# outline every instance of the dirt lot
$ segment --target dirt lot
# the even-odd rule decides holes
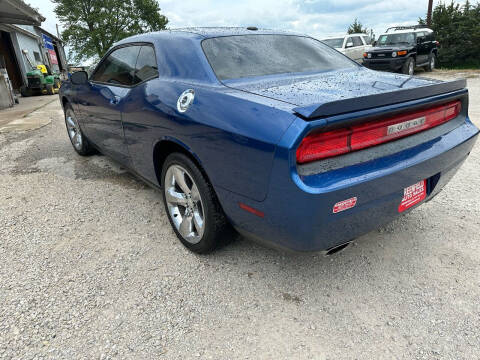
[[[480,142],[448,188],[433,200],[391,224],[358,239],[353,246],[336,256],[325,258],[318,254],[302,255],[283,254],[257,245],[241,238],[210,256],[198,256],[186,251],[175,238],[163,209],[159,192],[151,189],[102,156],[82,158],[75,154],[68,140],[58,102],[48,112],[52,122],[36,131],[0,133],[0,359],[35,359],[454,359],[475,359],[480,355]],[[480,126],[480,79],[475,73],[468,79],[471,92],[471,118]],[[448,78],[455,74],[436,72],[435,77]]]

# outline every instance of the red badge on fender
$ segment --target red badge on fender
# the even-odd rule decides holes
[[[354,197],[349,199],[336,203],[333,208],[333,212],[334,214],[337,213],[347,210],[354,207],[355,206],[357,201],[357,197]]]

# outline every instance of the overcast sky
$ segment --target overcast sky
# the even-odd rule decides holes
[[[373,28],[377,36],[389,26],[396,25],[412,24],[416,23],[419,17],[424,17],[427,9],[428,0],[282,0],[165,0],[159,0],[162,11],[169,19],[168,27],[173,28],[192,26],[247,26],[252,25],[264,28],[289,30],[308,34],[318,38],[334,35],[344,34],[348,26],[357,17],[361,23],[369,28]],[[48,0],[25,0],[38,9],[47,20],[42,24],[45,29],[55,34],[55,25],[58,21],[53,11],[53,4]]]

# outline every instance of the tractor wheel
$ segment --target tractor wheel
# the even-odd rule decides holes
[[[54,87],[53,84],[47,84],[46,86],[46,90],[48,95],[55,95]]]
[[[21,86],[20,91],[20,92],[23,97],[27,97],[32,96],[32,90],[25,86]]]

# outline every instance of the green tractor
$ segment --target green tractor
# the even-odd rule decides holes
[[[44,65],[37,65],[36,68],[32,68],[32,70],[27,73],[28,86],[21,86],[21,94],[25,97],[35,95],[40,95],[45,94],[52,95],[57,94],[61,84],[60,78],[58,74],[52,74],[48,66]]]

